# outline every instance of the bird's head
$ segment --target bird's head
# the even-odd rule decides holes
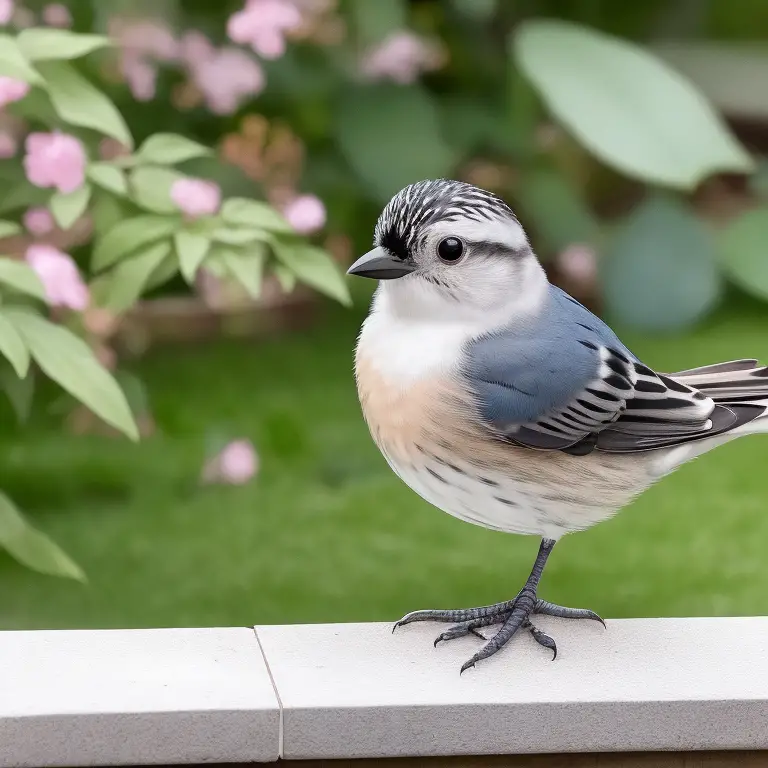
[[[385,207],[376,225],[373,249],[355,262],[347,273],[381,280],[380,289],[394,308],[407,315],[424,315],[449,319],[476,316],[498,308],[511,308],[516,304],[524,305],[538,299],[547,280],[529,244],[526,234],[511,208],[497,196],[464,182],[445,180],[412,183],[395,195]]]

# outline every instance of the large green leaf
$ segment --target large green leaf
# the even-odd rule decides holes
[[[367,187],[371,196],[382,202],[388,201],[391,196],[408,184],[418,180],[443,177],[450,174],[456,159],[440,132],[438,115],[430,95],[418,86],[401,86],[384,84],[363,88],[345,88],[335,113],[337,138],[344,157]]]
[[[346,305],[351,305],[351,299],[346,282],[340,271],[327,252],[317,247],[299,243],[295,244],[281,244],[274,249],[277,257],[299,280]]]
[[[123,393],[107,370],[101,366],[88,345],[68,330],[28,311],[10,308],[5,310],[5,315],[13,324],[24,340],[32,356],[44,373],[105,421],[134,440],[138,440],[139,435],[137,427]]]
[[[0,491],[0,545],[4,548],[20,563],[36,571],[50,575],[70,578],[85,582],[85,575],[78,565],[57,545],[47,536],[30,525],[8,496]]]
[[[595,245],[598,237],[599,225],[579,191],[560,173],[553,169],[540,168],[524,174],[517,189],[517,194],[521,210],[527,219],[531,221],[536,232],[542,239],[544,244],[549,251],[554,253],[563,249],[569,245],[578,243]]]
[[[178,211],[178,206],[171,200],[171,187],[178,180],[184,178],[183,174],[169,168],[154,166],[141,166],[132,171],[129,177],[129,188],[131,198],[142,208],[157,213],[172,213]]]
[[[91,188],[89,184],[85,183],[75,191],[67,194],[59,192],[54,193],[49,203],[49,207],[55,221],[62,229],[67,230],[81,217],[86,210],[91,194]]]
[[[106,96],[83,77],[68,63],[62,61],[40,62],[38,66],[45,80],[45,85],[57,114],[65,121],[76,126],[93,129],[104,135],[114,138],[129,147],[133,146],[133,140],[126,124],[116,107]]]
[[[99,271],[108,267],[142,247],[156,242],[173,234],[181,225],[181,219],[176,217],[153,215],[143,215],[120,221],[97,241],[93,251],[91,266],[94,271]]]
[[[98,35],[75,33],[62,29],[39,27],[33,27],[20,32],[17,38],[18,45],[25,57],[32,61],[74,59],[110,45],[109,38]]]
[[[205,259],[211,245],[211,240],[207,236],[180,229],[174,236],[175,248],[181,272],[186,281],[190,284],[194,282],[197,271]]]
[[[251,298],[257,299],[261,293],[263,270],[266,259],[266,248],[252,248],[248,252],[244,252],[218,247],[214,253],[216,257],[221,259],[227,270],[245,289]]]
[[[271,232],[284,233],[293,233],[294,231],[290,225],[281,214],[265,202],[243,198],[228,198],[223,204],[221,210],[221,217],[228,224],[236,226],[264,229]]]
[[[531,80],[556,118],[594,155],[621,172],[644,181],[687,190],[693,188],[709,175],[719,172],[749,172],[754,164],[747,153],[706,100],[687,79],[646,51],[631,43],[573,23],[551,20],[535,20],[520,24],[513,38],[513,50],[519,65]]]
[[[721,294],[721,279],[716,258],[714,238],[705,225],[682,202],[656,195],[642,204],[618,227],[602,266],[602,278],[606,308],[613,318],[638,328],[654,331],[679,330],[699,320],[715,305]]]
[[[719,243],[720,261],[728,277],[745,291],[764,300],[768,300],[768,252],[765,247],[768,240],[768,208],[763,207],[748,211],[732,221],[728,225],[721,233]]]
[[[120,262],[110,275],[110,287],[105,300],[106,307],[117,313],[127,310],[139,299],[153,274],[171,253],[172,247],[170,240],[166,240],[148,247],[139,254]]]
[[[101,188],[120,196],[124,196],[128,194],[128,185],[124,172],[120,169],[109,163],[103,162],[98,162],[89,164],[86,172],[89,179],[95,184]]]
[[[212,155],[211,150],[207,147],[183,136],[167,133],[160,133],[150,136],[142,145],[136,154],[138,161],[160,165],[172,165],[192,159]]]
[[[29,369],[30,359],[29,352],[24,341],[10,320],[6,318],[0,309],[0,353],[11,363],[17,376],[22,379],[25,378]]]
[[[36,272],[24,262],[0,256],[0,286],[4,285],[16,291],[33,297],[40,300],[45,300],[46,296],[44,287]]]
[[[31,84],[41,84],[44,80],[39,73],[26,59],[15,39],[8,34],[0,34],[0,76],[9,77]]]

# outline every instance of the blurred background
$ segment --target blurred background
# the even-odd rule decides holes
[[[461,178],[502,195],[517,211],[552,279],[613,324],[636,354],[662,372],[768,353],[768,5],[762,0],[356,0],[78,0],[59,3],[0,0],[0,19],[34,64],[46,57],[24,41],[25,30],[44,28],[110,36],[113,46],[79,58],[71,65],[113,103],[138,145],[158,133],[184,136],[213,152],[179,152],[180,172],[211,185],[183,191],[174,175],[130,175],[129,203],[156,214],[206,203],[206,194],[267,202],[299,235],[343,269],[369,246],[376,218],[391,195],[410,182],[435,177]],[[471,606],[503,600],[526,577],[539,542],[469,526],[428,506],[394,477],[372,443],[359,411],[352,373],[352,350],[374,286],[350,281],[351,306],[339,279],[277,266],[255,284],[236,269],[217,269],[201,257],[189,282],[173,270],[134,289],[128,271],[113,278],[110,303],[98,303],[97,283],[88,283],[91,301],[52,300],[49,319],[79,334],[122,386],[143,439],[131,443],[40,374],[31,389],[3,373],[0,406],[0,564],[0,628],[150,627],[391,620],[414,608]],[[768,440],[751,436],[703,457],[654,488],[615,519],[561,543],[542,585],[548,600],[592,608],[605,617],[768,614],[768,471]],[[23,255],[49,285],[29,249],[49,245],[71,256],[83,275],[111,242],[97,234],[120,219],[93,191],[93,208],[48,197],[57,180],[47,180],[27,133],[58,124],[0,84],[0,213],[9,220],[5,253]],[[129,168],[121,123],[95,143],[75,132],[102,167]],[[91,131],[112,117],[96,108],[82,119],[90,91],[80,90],[70,110],[53,87],[49,96],[60,117]],[[21,65],[0,40],[0,75],[21,75]],[[115,184],[89,170],[94,190]],[[62,383],[43,361],[36,357],[43,373]],[[37,68],[53,84],[57,69]]]

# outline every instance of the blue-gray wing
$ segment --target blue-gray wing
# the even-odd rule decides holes
[[[548,304],[534,326],[509,328],[477,339],[467,346],[461,369],[466,384],[475,399],[481,418],[492,431],[519,445],[548,450],[567,450],[579,446],[642,450],[694,435],[703,435],[713,428],[714,402],[700,392],[643,365],[601,320],[558,289],[552,289]]]

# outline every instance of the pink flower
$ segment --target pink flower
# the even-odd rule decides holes
[[[154,19],[127,20],[117,17],[110,20],[109,25],[110,35],[115,38],[119,47],[134,54],[148,56],[159,61],[173,61],[179,56],[179,45],[170,29],[164,22]]]
[[[203,470],[202,478],[205,483],[219,482],[227,484],[240,485],[244,484],[253,478],[258,470],[258,457],[252,443],[245,439],[238,439],[225,446],[220,453],[207,463]]]
[[[85,176],[86,155],[82,144],[75,137],[55,131],[51,133],[30,133],[26,140],[26,155],[23,162],[27,178],[33,185],[44,188],[53,187],[64,193],[71,193],[83,184]]]
[[[0,0],[0,25],[6,25],[11,21],[14,11],[14,5],[13,0]]]
[[[54,219],[48,209],[43,207],[35,207],[27,210],[23,217],[23,223],[26,229],[34,236],[40,237],[50,233],[54,229],[55,225]]]
[[[201,60],[191,67],[193,80],[202,93],[211,111],[217,114],[230,114],[236,111],[244,99],[257,94],[263,90],[265,83],[263,71],[257,62],[244,51],[234,48],[225,47],[218,51],[214,51],[212,56]]]
[[[298,6],[290,0],[247,0],[245,8],[231,16],[227,25],[227,34],[233,42],[250,45],[254,52],[266,59],[275,59],[281,57],[286,50],[285,34],[300,27],[303,21],[301,12]]]
[[[442,56],[438,47],[409,31],[405,30],[392,33],[375,48],[366,54],[361,65],[362,74],[371,79],[388,79],[403,84],[413,83],[422,72],[438,68],[442,62]]]
[[[43,284],[48,302],[51,306],[61,306],[80,311],[84,310],[88,306],[90,299],[88,288],[83,281],[74,262],[69,255],[49,245],[41,244],[34,244],[27,247],[25,259],[37,274]]]
[[[151,101],[156,93],[157,69],[142,58],[133,54],[125,54],[122,63],[122,70],[132,94],[137,101]]]
[[[72,26],[72,17],[67,7],[60,3],[53,3],[44,7],[42,13],[42,17],[45,24],[49,26],[63,28],[68,28]]]
[[[4,107],[9,104],[21,100],[28,94],[30,87],[27,83],[10,77],[0,76],[0,108]]]
[[[182,178],[173,183],[170,194],[172,200],[180,210],[188,216],[194,218],[213,214],[218,211],[221,200],[221,190],[216,183],[202,179],[190,178]]]
[[[562,251],[557,258],[557,264],[565,276],[573,280],[583,283],[589,283],[597,278],[597,255],[592,247],[582,244],[571,244]]]
[[[308,234],[318,231],[324,226],[326,219],[326,211],[322,201],[313,195],[301,195],[290,201],[283,209],[283,214],[290,225],[298,232],[302,234]]]
[[[4,131],[0,131],[0,159],[8,159],[15,156],[18,148],[15,137],[9,133]]]

